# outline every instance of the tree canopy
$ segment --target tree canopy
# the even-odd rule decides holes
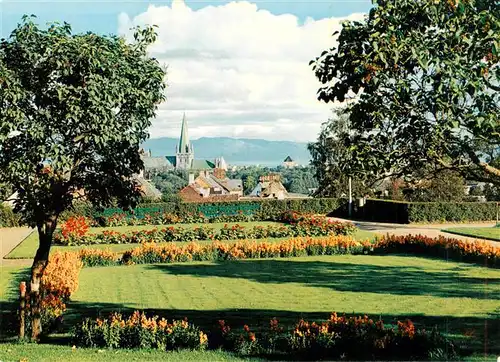
[[[348,178],[352,175],[353,171],[351,168],[352,160],[352,153],[350,149],[346,144],[353,135],[350,124],[350,117],[348,107],[341,107],[333,110],[333,116],[324,123],[323,123],[321,131],[316,142],[308,144],[308,149],[311,154],[311,165],[313,166],[314,174],[319,184],[316,193],[317,196],[330,197],[346,197],[348,194]],[[371,191],[364,185],[364,181],[359,173],[352,183],[352,189],[354,197],[361,197]]]
[[[139,146],[148,136],[148,131],[158,106],[164,99],[164,82],[165,70],[156,59],[147,56],[147,46],[155,41],[156,35],[153,28],[136,29],[133,44],[118,36],[102,36],[91,33],[73,35],[69,24],[52,24],[47,29],[39,27],[32,17],[25,17],[8,38],[0,41],[0,181],[8,184],[18,193],[15,208],[29,225],[37,227],[40,241],[32,269],[32,290],[37,293],[40,278],[47,263],[54,230],[61,212],[71,207],[74,199],[82,195],[96,206],[104,206],[117,197],[121,206],[127,206],[139,198],[139,191],[133,177],[143,166],[139,154]],[[34,337],[40,328],[33,326]]]
[[[445,169],[457,171],[466,178],[500,184],[500,169],[492,162],[500,155],[500,67],[499,63],[500,41],[500,5],[499,1],[482,0],[378,0],[364,21],[347,21],[338,35],[338,45],[324,52],[312,62],[314,72],[323,85],[318,92],[318,98],[326,102],[343,101],[354,92],[356,100],[350,107],[350,125],[356,136],[345,141],[352,152],[352,170],[361,174],[380,177],[410,175],[416,170],[429,166],[434,173]]]

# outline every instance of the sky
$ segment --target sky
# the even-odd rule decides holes
[[[72,25],[74,32],[90,31],[102,34],[119,34],[130,38],[130,28],[136,25],[158,25],[158,40],[148,51],[168,68],[166,102],[161,106],[150,130],[150,138],[179,137],[182,114],[186,113],[191,138],[216,137],[257,138],[306,142],[316,139],[322,123],[331,115],[332,104],[318,102],[316,95],[320,85],[308,63],[326,49],[335,46],[334,31],[339,30],[343,20],[361,20],[371,7],[371,0],[323,0],[297,1],[293,0],[247,1],[170,0],[166,1],[80,0],[76,1],[0,0],[0,22],[1,37],[7,37],[24,14],[36,14],[40,24],[55,21],[66,21]]]

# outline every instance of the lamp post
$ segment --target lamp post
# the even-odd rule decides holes
[[[352,211],[353,207],[352,202],[352,178],[353,177],[349,176],[348,181],[348,191],[349,195],[348,210],[348,217],[351,218],[352,216]],[[355,97],[347,96],[345,97],[347,104],[354,99],[355,99]],[[350,129],[350,124],[349,126],[349,131]]]
[[[348,180],[349,196],[348,213],[349,218],[353,217],[352,216],[352,180],[350,176]]]

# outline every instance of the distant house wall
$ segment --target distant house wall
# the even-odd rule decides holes
[[[179,192],[179,195],[184,202],[217,202],[238,201],[238,195],[217,195],[203,196],[196,190],[191,186],[187,186]],[[209,195],[204,192],[203,195]]]

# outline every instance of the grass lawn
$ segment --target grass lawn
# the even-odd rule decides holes
[[[38,245],[38,234],[34,232],[25,239],[4,258],[9,259],[16,259],[33,258],[36,252]],[[96,249],[109,249],[116,252],[123,252],[139,245],[137,244],[99,244],[101,245],[77,246],[53,246],[51,250],[70,251],[80,250],[85,248]],[[114,230],[122,232],[129,232],[133,230],[142,230],[166,227],[171,225],[159,225],[153,226],[149,225],[147,226],[128,226],[104,228],[91,228],[89,232],[96,233],[102,233],[103,230]],[[176,224],[187,228],[188,227],[193,228],[202,225],[209,225],[216,229],[223,228],[225,224],[230,225],[237,224],[248,227],[257,226],[257,225],[264,226],[278,224],[273,222],[248,222],[244,223],[224,223],[202,224]],[[363,230],[357,230],[353,236],[359,240],[374,239],[375,233]],[[261,240],[271,242],[284,240],[289,238],[274,238],[274,239]],[[198,243],[209,243],[212,241],[202,241]]]
[[[16,344],[9,343],[5,344],[0,344],[0,361],[6,362],[31,361],[41,361],[45,362],[54,361],[73,361],[77,362],[96,361],[116,362],[133,361],[244,361],[250,359],[244,359],[238,358],[232,354],[221,351],[188,351],[170,352],[166,353],[161,351],[153,350],[141,351],[143,350],[115,350],[88,348],[77,348],[73,350],[70,345],[66,346],[45,344],[40,345],[30,344]]]
[[[500,270],[462,263],[406,256],[362,256],[340,255],[278,259],[267,259],[224,262],[201,262],[90,268],[83,268],[80,277],[79,290],[74,294],[65,315],[65,332],[82,317],[104,315],[111,311],[131,312],[141,308],[170,319],[186,317],[206,331],[216,327],[218,319],[225,319],[234,327],[249,324],[252,328],[267,327],[270,319],[276,316],[282,324],[292,325],[301,318],[308,320],[324,320],[334,311],[360,315],[367,314],[373,318],[381,317],[386,323],[409,318],[420,327],[431,328],[435,326],[472,352],[476,353],[474,360],[479,360],[485,349],[490,357],[500,354]],[[98,351],[94,349],[72,351],[64,334],[50,344],[38,346],[19,346],[11,344],[0,344],[0,360],[19,360],[22,356],[31,360],[105,361],[123,360],[233,360],[234,356],[221,352],[188,352],[163,354],[159,352],[121,351]],[[14,278],[20,270],[4,268],[3,276]],[[0,287],[16,289],[16,283],[2,281]],[[0,299],[15,295],[4,291]]]
[[[93,316],[117,310],[131,312],[136,309],[145,309],[170,318],[187,318],[207,330],[213,329],[219,319],[226,319],[234,326],[248,324],[257,328],[268,325],[270,319],[275,316],[283,323],[291,325],[300,319],[317,320],[327,319],[332,311],[369,315],[375,318],[381,316],[386,323],[407,318],[426,328],[438,327],[442,332],[448,333],[478,352],[488,349],[500,354],[500,270],[488,269],[473,265],[422,258],[401,256],[351,256],[347,255],[280,259],[254,260],[214,263],[205,262],[94,268],[83,269],[80,278],[80,288],[74,296],[67,317],[69,321],[82,315]],[[465,333],[472,337],[464,338]]]
[[[472,237],[497,241],[500,241],[500,227],[486,227],[468,228],[464,228],[458,227],[456,228],[451,228],[441,230],[444,232],[460,235]]]

